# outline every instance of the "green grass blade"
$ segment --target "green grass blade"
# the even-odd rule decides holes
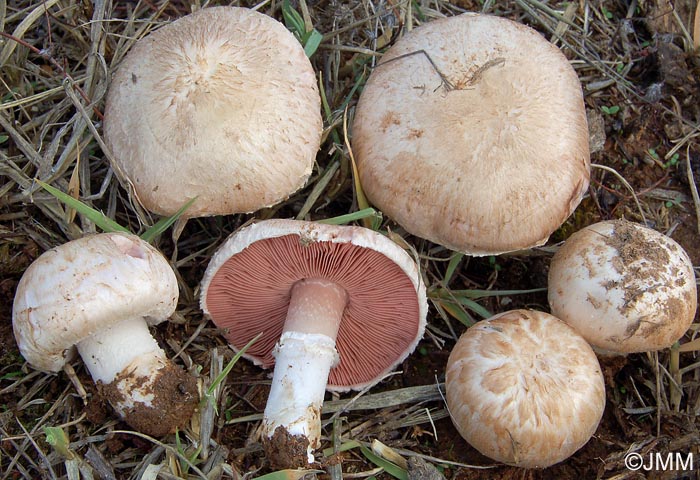
[[[176,213],[169,217],[163,218],[161,219],[139,236],[141,239],[148,243],[150,243],[159,235],[169,228],[177,219],[181,217],[188,208],[196,201],[197,197],[195,197],[186,202]]]
[[[89,206],[65,193],[39,180],[34,180],[44,189],[63,203],[86,217],[102,230],[106,232],[122,232],[131,233],[128,229],[122,226],[99,211]]]
[[[333,114],[328,101],[325,90],[323,79],[323,73],[320,71],[318,85],[319,83],[319,90],[321,98],[322,106],[325,116],[325,120],[329,125],[332,124],[333,118]],[[334,127],[330,133],[332,137],[334,144],[340,144],[341,140],[339,134]],[[339,151],[334,154],[334,158],[339,155]]]
[[[408,473],[397,465],[382,458],[373,453],[371,450],[364,446],[360,446],[361,451],[366,458],[373,463],[378,466],[384,469],[385,472],[394,477],[400,480],[408,480]]]
[[[282,7],[283,18],[287,27],[295,34],[300,38],[305,32],[305,27],[303,19],[299,13],[293,8],[288,0],[284,0]]]
[[[60,427],[43,426],[46,442],[50,445],[63,457],[68,460],[74,459],[77,455],[70,449],[70,441],[67,433]]]
[[[358,211],[347,214],[334,217],[327,219],[319,220],[318,223],[322,223],[334,225],[340,225],[359,220],[361,220],[372,217],[373,219],[378,217],[381,222],[382,214],[370,207]]]
[[[306,475],[312,473],[325,473],[321,470],[309,470],[289,469],[287,470],[282,470],[270,473],[256,478],[256,480],[298,480],[302,479]]]
[[[481,290],[475,289],[459,290],[437,289],[433,290],[429,294],[431,298],[450,299],[458,296],[472,299],[476,299],[488,297],[503,296],[526,294],[535,293],[539,293],[547,291],[546,287],[524,290]]]
[[[455,296],[454,300],[467,308],[471,310],[480,316],[485,319],[490,317],[494,315],[488,310],[484,307],[479,304],[475,301],[469,298],[459,296]]]
[[[453,276],[455,271],[464,256],[464,253],[455,252],[449,262],[448,265],[443,282],[444,285],[447,286],[451,280]]]
[[[354,440],[350,440],[342,444],[338,449],[338,453],[347,451],[356,448],[360,447],[361,445],[360,443]],[[334,448],[330,447],[323,450],[324,456],[329,457],[335,453]]]
[[[323,39],[323,35],[315,29],[314,29],[304,35],[303,45],[306,56],[309,58],[316,52],[319,46]]]
[[[453,304],[438,301],[439,306],[446,312],[453,317],[460,321],[463,325],[467,327],[471,327],[475,323],[473,319],[469,317],[469,315],[457,306]]]
[[[515,295],[546,292],[548,288],[544,287],[524,290],[461,290],[453,291],[453,293],[463,296],[467,296],[474,299],[480,298],[500,296]]]
[[[11,380],[22,377],[24,373],[20,371],[14,371],[1,375],[0,376],[0,380]]]
[[[331,123],[332,119],[332,111],[328,102],[328,101],[323,83],[323,72],[319,72],[319,89],[322,105],[323,110],[326,117],[326,122]]]
[[[262,336],[262,332],[261,332],[251,340],[242,348],[238,351],[232,359],[222,371],[215,379],[206,391],[205,395],[206,399],[211,397],[218,384],[222,382],[230,372],[235,364],[246,351],[251,346]]]
[[[337,110],[344,110],[349,104],[360,86],[364,84],[365,77],[365,73],[363,72],[354,84],[349,92],[343,102]]]

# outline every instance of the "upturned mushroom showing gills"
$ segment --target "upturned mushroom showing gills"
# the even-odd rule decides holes
[[[101,393],[110,403],[116,412],[135,430],[154,436],[162,436],[173,432],[187,422],[193,413],[199,398],[195,379],[170,360],[151,335],[148,328],[165,320],[175,311],[179,293],[175,274],[165,258],[154,248],[133,234],[103,233],[74,240],[45,252],[29,266],[19,282],[14,300],[12,317],[15,337],[21,353],[32,366],[42,371],[58,372],[74,357],[77,350]]]
[[[190,199],[197,198],[184,214],[189,217],[251,212],[280,202],[302,187],[311,173],[322,135],[319,93],[315,73],[299,41],[280,22],[259,12],[240,7],[211,7],[183,17],[164,26],[135,43],[114,74],[106,100],[104,126],[105,141],[113,156],[112,165],[122,183],[129,188],[147,210],[170,216]]]
[[[596,356],[589,344],[573,329],[548,313],[526,310],[511,310],[476,323],[459,338],[448,359],[445,384],[447,405],[454,425],[465,440],[484,455],[503,463],[524,468],[544,468],[565,460],[587,443],[596,430],[605,408],[605,388],[603,376]]]
[[[217,326],[226,330],[226,337],[234,349],[240,349],[258,334],[263,334],[245,353],[245,357],[266,368],[275,365],[263,422],[263,444],[271,464],[277,468],[303,467],[314,462],[313,452],[320,446],[322,406],[325,390],[340,391],[365,388],[375,384],[411,353],[423,335],[427,308],[425,288],[416,264],[406,251],[381,234],[361,227],[339,226],[292,220],[266,220],[247,227],[230,236],[213,257],[205,273],[201,288],[201,306]]]
[[[542,245],[579,204],[589,185],[590,169],[587,123],[580,80],[562,52],[531,28],[506,19],[482,14],[468,13],[425,23],[406,34],[388,50],[370,76],[360,96],[352,127],[352,143],[361,183],[369,200],[411,234],[471,255],[490,255]]]
[[[697,307],[697,286],[692,263],[688,255],[679,244],[669,237],[648,227],[624,220],[614,220],[596,223],[578,231],[568,238],[552,258],[548,281],[549,286],[548,297],[552,313],[570,325],[602,353],[624,354],[633,352],[654,351],[670,347],[684,335],[693,321]]]

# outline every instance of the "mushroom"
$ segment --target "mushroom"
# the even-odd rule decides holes
[[[482,14],[470,13],[434,20],[410,31],[388,50],[370,76],[359,99],[352,130],[352,144],[363,189],[371,202],[412,234],[470,255],[490,255],[542,245],[580,203],[589,183],[590,169],[587,121],[580,82],[563,53],[533,29],[506,19]]]
[[[172,215],[189,199],[198,198],[184,215],[191,217],[249,212],[278,203],[303,186],[311,172],[322,134],[319,94],[314,71],[299,42],[282,24],[268,16],[250,9],[235,7],[211,7],[180,18],[135,43],[113,77],[106,101],[104,127],[105,142],[114,156],[112,164],[122,183],[128,185],[144,207],[159,214]]]
[[[524,468],[545,468],[566,459],[588,442],[601,420],[605,405],[605,390],[604,379],[596,356],[589,344],[569,326],[550,314],[528,310],[511,310],[479,322],[467,330],[458,340],[448,359],[445,384],[447,405],[452,421],[463,438],[481,453],[497,461]]]
[[[36,369],[49,372],[58,372],[79,353],[102,394],[125,421],[136,430],[154,436],[163,436],[184,425],[193,413],[198,401],[196,380],[169,360],[150,333],[148,327],[164,321],[175,311],[178,298],[178,287],[175,275],[167,261],[157,250],[136,236],[122,233],[103,233],[74,240],[46,251],[28,267],[17,286],[12,313],[14,333],[21,354]]]
[[[263,422],[263,444],[272,465],[281,468],[304,466],[314,462],[313,451],[320,447],[321,411],[325,390],[340,392],[368,388],[379,381],[411,353],[423,335],[427,308],[425,288],[416,264],[404,250],[386,237],[369,229],[290,220],[267,220],[249,226],[229,237],[212,258],[201,284],[201,307],[217,326],[226,330],[225,336],[235,350],[239,350],[258,334],[263,334],[245,353],[245,357],[266,368],[275,365]]]
[[[627,353],[660,350],[671,346],[685,334],[694,319],[697,306],[697,288],[692,262],[681,246],[672,239],[654,230],[626,220],[614,220],[596,223],[580,230],[567,239],[551,260],[548,297],[552,313],[570,325],[602,353]]]

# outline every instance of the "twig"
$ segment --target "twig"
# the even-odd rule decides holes
[[[695,208],[697,223],[698,234],[700,234],[700,197],[697,186],[695,182],[694,176],[691,163],[690,156],[689,145],[686,148],[686,171],[693,200]]]
[[[136,436],[168,451],[182,461],[195,473],[203,480],[208,480],[208,477],[188,458],[176,448],[168,444],[166,444],[152,437],[142,433],[134,431],[122,430],[113,430],[112,434],[120,434]]]
[[[8,33],[0,31],[0,36],[4,37],[21,45],[29,49],[49,62],[60,71],[64,78],[64,81],[67,81],[71,83],[81,96],[86,103],[91,104],[92,102],[85,92],[65,70],[58,61],[44,51],[40,50],[27,42]],[[98,117],[103,120],[104,116],[96,106],[92,106],[93,110]]]
[[[423,54],[426,58],[434,70],[438,75],[442,83],[443,88],[448,92],[455,89],[455,87],[445,76],[437,66],[432,59],[428,53],[424,49],[414,51],[394,57],[379,64],[374,68],[379,68],[388,64],[394,61],[400,60],[417,54]]]
[[[591,166],[611,173],[618,178],[625,187],[630,191],[637,206],[639,210],[644,225],[647,225],[647,221],[640,203],[636,193],[633,188],[623,176],[618,172],[614,169],[607,166],[593,163]]]

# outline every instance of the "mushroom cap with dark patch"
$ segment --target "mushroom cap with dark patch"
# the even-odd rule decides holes
[[[183,17],[146,36],[134,45],[114,75],[106,101],[104,128],[105,140],[113,156],[113,166],[122,182],[130,187],[144,207],[160,214],[173,215],[188,199],[198,198],[184,214],[189,217],[249,212],[278,203],[303,186],[311,172],[322,134],[319,94],[314,71],[300,43],[280,22],[259,12],[240,7],[211,7]]]
[[[385,55],[370,76],[362,92],[354,118],[351,140],[362,185],[370,201],[412,234],[471,255],[495,254],[542,245],[579,204],[589,184],[590,166],[587,123],[580,81],[563,53],[534,30],[507,19],[482,14],[468,13],[426,23],[406,34]]]
[[[244,356],[266,368],[274,364],[273,349],[282,332],[290,299],[290,291],[295,282],[307,278],[322,278],[333,281],[347,291],[349,299],[342,318],[336,342],[340,363],[330,371],[327,389],[338,391],[363,388],[377,382],[411,353],[423,335],[427,310],[425,288],[415,262],[408,253],[382,234],[361,227],[341,226],[290,220],[267,220],[249,226],[232,235],[220,248],[211,260],[203,278],[201,306],[218,327],[226,329],[226,337],[235,349],[240,349],[262,331],[263,335],[246,352]]]
[[[445,384],[447,405],[453,422],[463,438],[483,454],[500,462],[526,468],[543,468],[564,460],[584,445],[595,432],[605,408],[605,384],[599,363],[590,345],[568,325],[548,313],[526,310],[512,310],[477,323],[466,331],[457,342],[448,359]]]
[[[175,311],[179,294],[176,277],[167,260],[153,247],[135,235],[123,233],[103,233],[77,239],[46,251],[27,268],[18,284],[14,300],[12,317],[15,337],[23,357],[37,369],[54,372],[59,371],[75,354],[75,345],[93,334],[128,318],[142,318],[152,326],[168,318]]]
[[[669,237],[642,225],[624,220],[614,220],[596,223],[578,231],[568,238],[552,259],[548,279],[549,289],[548,296],[552,313],[573,327],[595,347],[615,353],[627,353],[659,350],[671,346],[685,334],[695,317],[697,306],[697,286],[692,263],[688,255],[679,244]]]

